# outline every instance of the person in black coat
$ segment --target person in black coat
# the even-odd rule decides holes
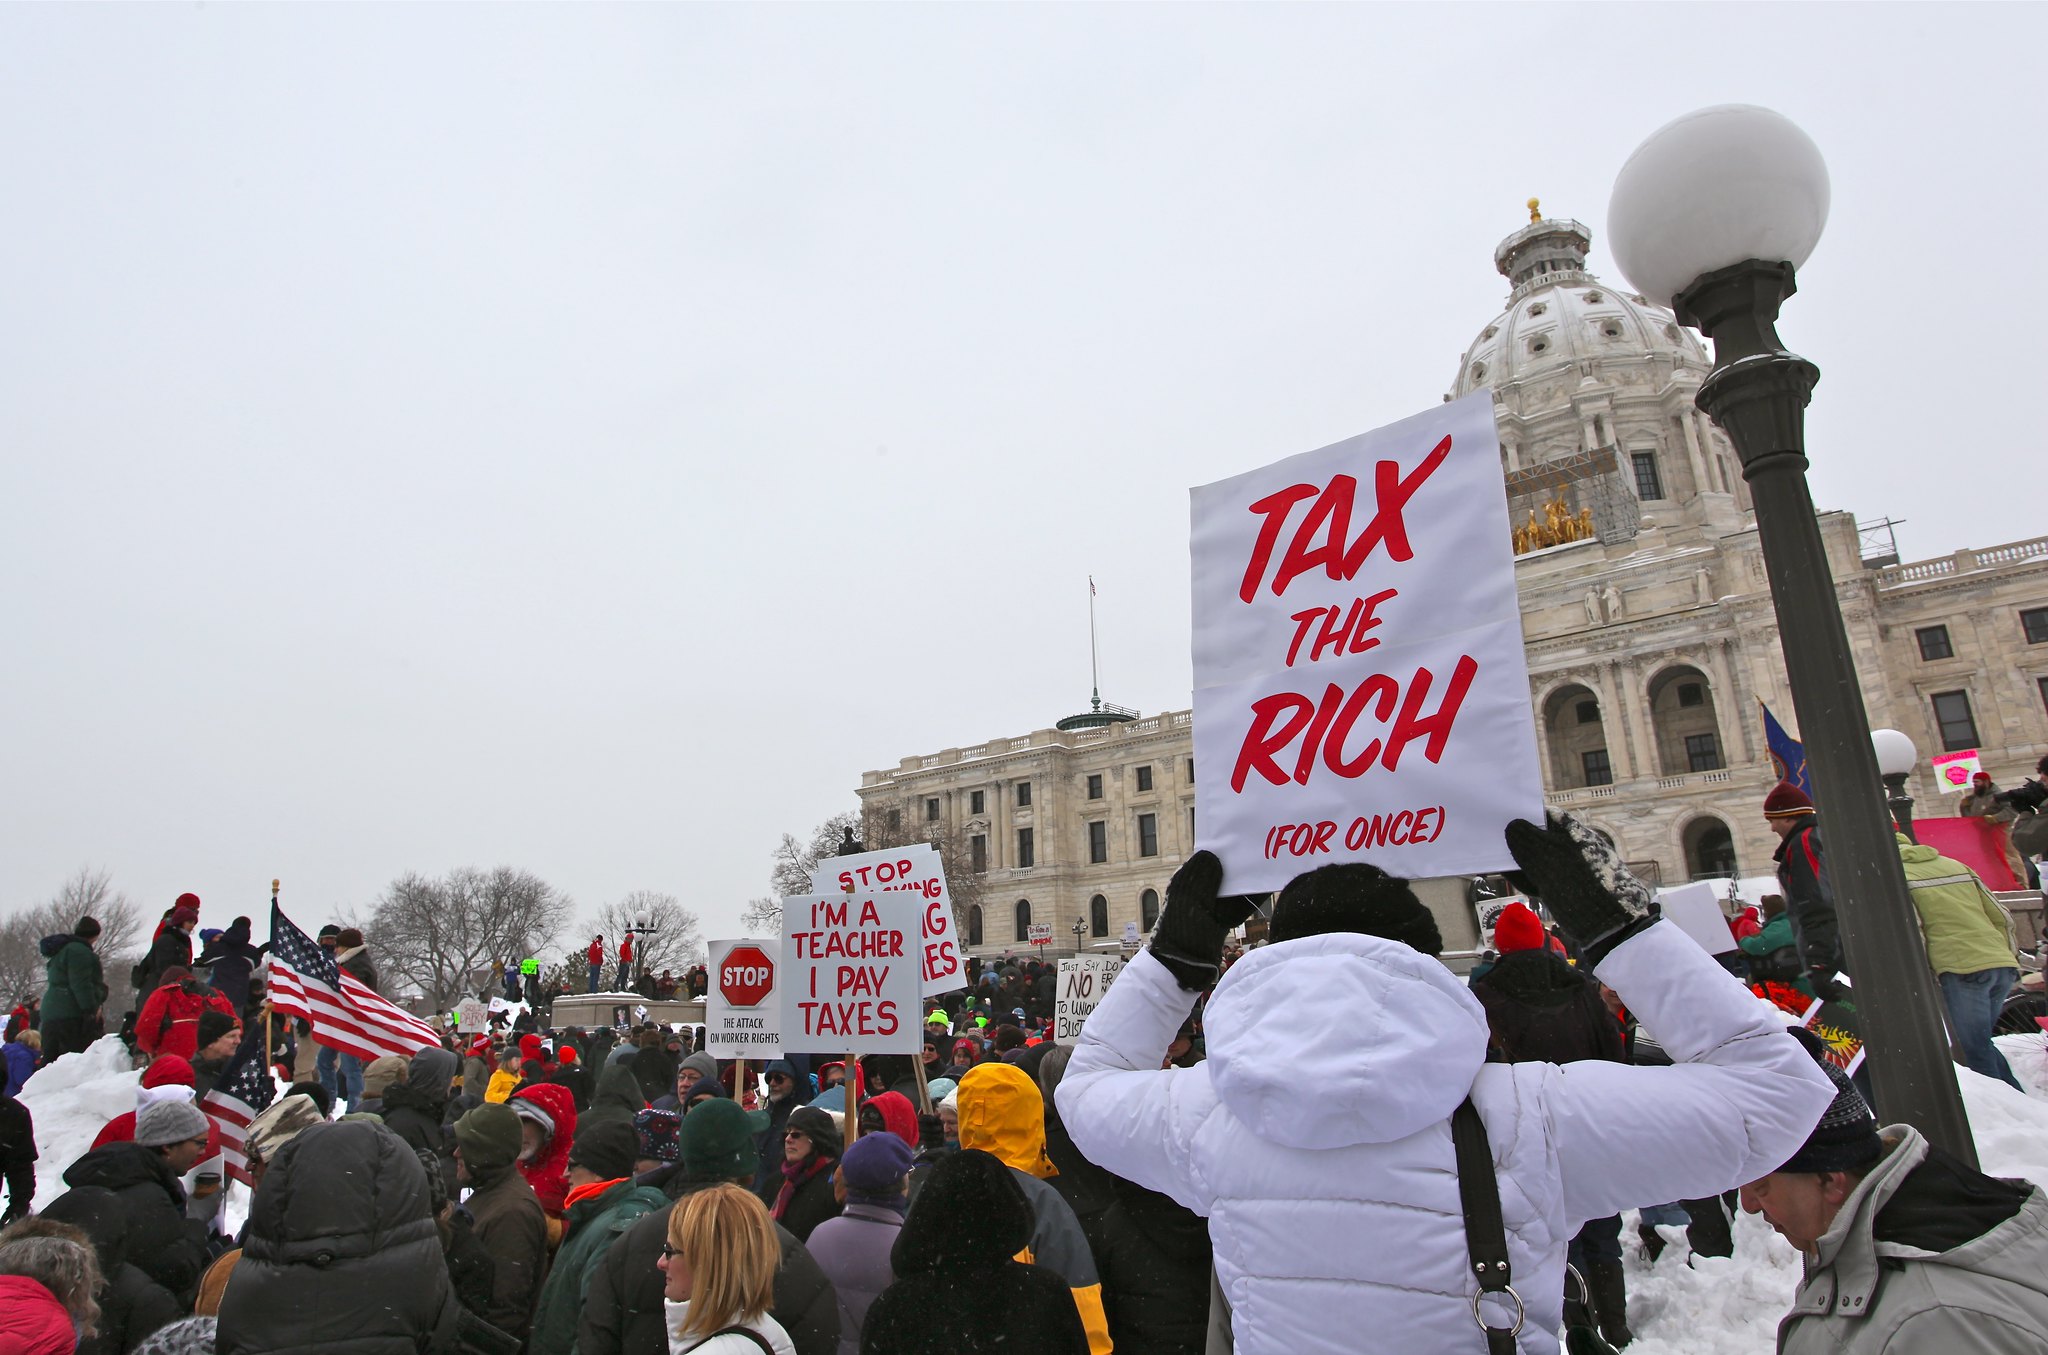
[[[780,1224],[801,1240],[806,1240],[819,1223],[839,1215],[842,1208],[832,1183],[842,1150],[840,1132],[827,1112],[812,1106],[800,1106],[789,1115],[784,1132],[784,1145],[779,1186],[771,1209]]]
[[[180,1178],[195,1166],[206,1149],[208,1127],[205,1115],[187,1101],[169,1100],[153,1103],[138,1114],[134,1142],[111,1142],[80,1157],[63,1174],[64,1183],[74,1188],[97,1186],[111,1191],[118,1198],[128,1223],[127,1248],[136,1265],[189,1309],[201,1276],[215,1253],[205,1224],[185,1216],[187,1199]]]
[[[38,1216],[45,1220],[72,1225],[84,1232],[92,1243],[104,1280],[95,1297],[101,1311],[94,1333],[80,1339],[76,1355],[125,1355],[151,1334],[185,1314],[177,1298],[128,1260],[128,1219],[120,1200],[109,1190],[97,1186],[72,1189],[51,1202]]]
[[[250,939],[252,924],[248,917],[237,917],[226,930],[205,945],[194,966],[208,967],[208,982],[232,1003],[246,1019],[251,1014],[251,978],[255,967],[268,949],[268,943],[252,944]]]
[[[1087,1239],[1101,1280],[1105,1315],[1114,1349],[1121,1355],[1204,1355],[1207,1344],[1212,1251],[1206,1220],[1170,1198],[1121,1178],[1088,1161],[1074,1144],[1060,1117],[1054,1095],[1073,1048],[1046,1042],[1031,1048],[1019,1065],[1036,1077],[1045,1096],[1046,1153],[1059,1172],[1047,1181],[1073,1209]]]
[[[576,1339],[577,1355],[668,1355],[670,1348],[664,1308],[664,1277],[655,1264],[665,1246],[672,1206],[642,1215],[604,1254],[586,1288]],[[729,1097],[705,1102],[685,1116],[677,1133],[681,1161],[637,1178],[677,1199],[721,1183],[751,1184],[755,1162],[752,1121]],[[772,1312],[799,1355],[837,1355],[841,1326],[837,1292],[801,1242],[778,1224],[781,1259],[774,1279]]]
[[[384,1126],[364,1120],[318,1124],[297,1134],[272,1160],[252,1202],[244,1249],[221,1300],[216,1351],[221,1355],[275,1355],[345,1351],[353,1355],[416,1355],[425,1350],[452,1351],[460,1318],[431,1209],[430,1186],[418,1155]]]
[[[1066,1280],[1053,1271],[1012,1259],[1030,1243],[1034,1219],[1023,1191],[1000,1160],[981,1150],[962,1150],[935,1165],[890,1254],[896,1280],[868,1309],[860,1348],[863,1355],[1089,1355],[1088,1338]]]
[[[590,1107],[593,1091],[592,1076],[574,1047],[557,1044],[557,1066],[548,1076],[547,1080],[570,1091],[575,1106],[580,1115]]]
[[[1553,948],[1538,916],[1524,904],[1512,903],[1501,912],[1495,923],[1495,944],[1500,960],[1470,987],[1486,1011],[1493,1057],[1504,1062],[1544,1062],[1560,1064],[1591,1060],[1626,1062],[1625,1032],[1602,998],[1598,980],[1574,967]],[[1566,1304],[1567,1323],[1596,1320],[1605,1339],[1618,1347],[1628,1344],[1633,1335],[1626,1322],[1626,1287],[1619,1245],[1619,1215],[1587,1221],[1568,1247],[1568,1260],[1585,1281],[1587,1302],[1583,1307],[1575,1296]]]
[[[381,1116],[386,1127],[417,1152],[432,1157],[437,1163],[444,1190],[453,1190],[456,1180],[452,1140],[444,1125],[457,1063],[454,1053],[434,1045],[416,1052],[409,1063],[405,1080],[387,1085],[383,1096]]]

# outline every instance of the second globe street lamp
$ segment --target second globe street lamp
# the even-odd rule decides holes
[[[1828,173],[1816,145],[1793,123],[1768,109],[1732,104],[1689,113],[1652,134],[1623,164],[1611,196],[1607,233],[1621,271],[1645,297],[1709,336],[1716,362],[1695,403],[1728,434],[1741,460],[1751,496],[1794,706],[1805,745],[1820,833],[1879,1114],[1917,1127],[1930,1141],[1974,1166],[1977,1159],[1954,1073],[1938,995],[1896,848],[1865,708],[1806,474],[1804,411],[1820,372],[1813,364],[1783,348],[1774,322],[1825,225],[1829,199]]]

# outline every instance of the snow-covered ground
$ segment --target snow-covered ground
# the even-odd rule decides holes
[[[1653,1267],[1636,1236],[1634,1215],[1627,1215],[1623,1234],[1632,1326],[1638,1335],[1629,1355],[1765,1355],[1774,1349],[1776,1328],[1801,1274],[1798,1256],[1759,1218],[1739,1214],[1735,1223],[1736,1255],[1730,1259],[1691,1258],[1679,1229],[1666,1230],[1675,1240]],[[110,1036],[79,1057],[67,1058],[37,1073],[21,1096],[35,1118],[38,1161],[37,1209],[63,1192],[62,1171],[84,1152],[105,1121],[132,1108],[139,1080],[118,1040]],[[2001,1036],[1997,1041],[2030,1096],[2020,1096],[2002,1083],[1959,1068],[1958,1075],[1984,1169],[1998,1176],[2023,1177],[2048,1185],[2048,1035]],[[247,1206],[236,1190],[226,1205],[233,1223]]]

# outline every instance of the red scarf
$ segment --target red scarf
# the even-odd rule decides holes
[[[784,1162],[780,1166],[785,1179],[780,1188],[772,1210],[772,1216],[777,1220],[783,1219],[797,1188],[810,1179],[833,1165],[833,1160],[814,1152],[810,1157],[799,1163]]]

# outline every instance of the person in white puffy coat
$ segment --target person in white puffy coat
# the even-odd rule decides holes
[[[1273,906],[1270,945],[1254,950],[1215,982],[1225,933],[1250,915],[1251,901],[1218,897],[1222,867],[1200,851],[1176,873],[1150,947],[1132,960],[1085,1024],[1056,1100],[1074,1141],[1088,1159],[1207,1216],[1238,1355],[1357,1355],[1361,1352],[1485,1352],[1475,1310],[1496,1327],[1514,1324],[1513,1304],[1489,1297],[1477,1311],[1448,1117],[1469,1096],[1490,1138],[1516,1291],[1527,1313],[1514,1341],[1525,1355],[1557,1352],[1567,1243],[1585,1221],[1661,1200],[1709,1197],[1757,1178],[1798,1149],[1831,1101],[1832,1088],[1771,1006],[1755,998],[1674,925],[1646,916],[1650,896],[1593,833],[1555,813],[1544,829],[1518,820],[1507,839],[1524,876],[1605,982],[1670,1053],[1675,1066],[1487,1064],[1488,1022],[1477,999],[1440,961],[1436,923],[1406,883],[1361,863],[1327,866],[1292,881]],[[1209,1060],[1192,1068],[1162,1067],[1163,1056],[1201,990],[1215,983],[1205,1018]]]

